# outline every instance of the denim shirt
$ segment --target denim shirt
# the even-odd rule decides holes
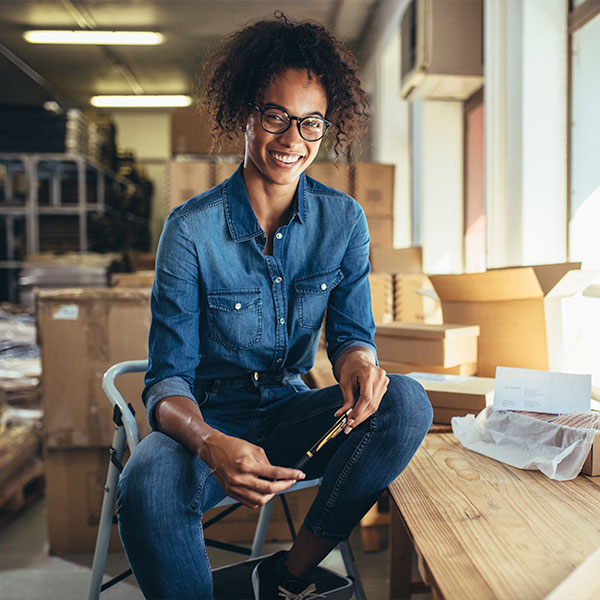
[[[314,362],[324,315],[327,309],[325,329],[329,358],[333,365],[342,352],[355,345],[368,346],[376,353],[369,283],[369,235],[364,212],[356,200],[301,174],[290,221],[278,229],[273,239],[273,255],[264,254],[266,239],[249,201],[240,166],[231,178],[174,209],[167,218],[157,250],[156,271],[151,300],[152,320],[149,339],[149,363],[143,396],[152,428],[157,429],[154,410],[160,399],[174,395],[186,396],[198,402],[203,396],[201,381],[243,376],[254,371],[304,374],[310,370]]]

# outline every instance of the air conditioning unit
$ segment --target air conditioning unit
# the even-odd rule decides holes
[[[401,93],[403,98],[409,100],[465,100],[483,85],[483,0],[411,0],[401,19]]]

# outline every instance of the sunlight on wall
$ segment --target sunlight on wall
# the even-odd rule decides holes
[[[600,269],[600,237],[599,233],[600,221],[600,183],[596,188],[575,210],[570,225],[570,256],[571,260],[582,260],[582,269]]]
[[[572,107],[571,188],[570,193],[571,209],[569,229],[569,259],[574,260],[582,260],[586,268],[600,269],[600,238],[598,231],[600,220],[600,171],[598,167],[600,159],[600,106],[597,101],[600,96],[600,77],[598,77],[598,65],[600,61],[600,16],[598,16],[573,35],[572,54]]]

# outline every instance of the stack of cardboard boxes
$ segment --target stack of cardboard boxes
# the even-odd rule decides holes
[[[313,163],[307,171],[308,175],[324,184],[351,195],[359,202],[365,213],[369,227],[372,246],[391,248],[393,244],[393,214],[394,180],[395,166],[373,163],[336,164],[329,163]]]
[[[410,372],[409,376],[417,380],[424,388],[432,404],[434,416],[433,421],[438,424],[450,424],[453,416],[463,416],[467,414],[477,414],[482,410],[493,403],[494,389],[494,378],[474,377],[464,377],[456,375],[445,375],[429,373]]]
[[[89,552],[94,548],[114,428],[112,407],[102,390],[102,376],[108,367],[119,361],[143,358],[147,355],[147,339],[150,321],[149,291],[145,289],[80,288],[67,290],[40,290],[37,296],[38,335],[42,361],[42,393],[44,413],[44,458],[46,475],[48,528],[51,553]],[[119,382],[119,388],[126,400],[133,405],[141,435],[148,434],[149,428],[141,397],[143,374],[127,374]],[[120,544],[115,527],[111,540],[111,548],[116,549]]]
[[[412,323],[442,324],[442,319],[441,307],[436,297],[430,279],[422,270],[422,250],[419,246],[400,249],[373,246],[370,255],[371,269],[370,280],[374,315],[376,323],[386,323],[390,321],[398,321]],[[392,319],[379,319],[375,307],[382,302],[391,305]],[[392,295],[383,300],[379,296],[383,292]],[[389,282],[384,288],[378,283],[382,280]]]
[[[239,162],[217,162],[201,159],[190,159],[182,157],[167,162],[166,171],[165,218],[172,209],[188,200],[188,199],[209,189],[231,176],[239,166]]]
[[[471,375],[475,372],[477,359],[477,344],[480,327],[449,324],[436,325],[432,324],[395,322],[378,326],[375,337],[381,366],[388,372],[397,373],[407,373],[413,371],[420,371],[444,374]]]

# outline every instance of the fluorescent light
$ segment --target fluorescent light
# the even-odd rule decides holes
[[[90,101],[93,106],[101,108],[125,108],[170,107],[185,107],[190,105],[192,101],[190,96],[184,95],[101,95],[97,96],[93,96]]]
[[[155,45],[163,43],[165,37],[162,33],[147,31],[110,31],[88,30],[32,30],[24,32],[23,36],[25,40],[31,43],[46,44],[81,44],[104,45]]]

